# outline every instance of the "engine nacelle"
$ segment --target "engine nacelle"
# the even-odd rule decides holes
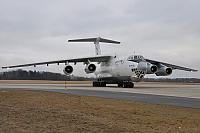
[[[164,66],[160,68],[159,68],[157,72],[156,73],[157,76],[167,76],[171,74],[172,74],[172,68],[171,68]]]
[[[94,64],[88,64],[87,66],[86,64],[85,71],[87,74],[92,73],[96,70],[96,65]]]
[[[145,62],[139,62],[137,68],[137,69],[141,71],[145,71],[146,73],[147,69],[147,63]]]
[[[147,74],[153,74],[157,72],[158,71],[158,67],[155,65],[148,63],[147,64]]]
[[[66,75],[70,75],[73,71],[73,67],[69,65],[65,66],[65,67],[63,71]]]

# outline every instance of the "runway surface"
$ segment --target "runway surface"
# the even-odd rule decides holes
[[[139,84],[135,84],[135,88],[119,88],[114,85],[111,85],[107,87],[93,87],[89,84],[67,84],[65,89],[65,84],[0,84],[0,90],[36,90],[49,91],[63,93],[73,94],[77,94],[89,96],[95,96],[99,97],[116,99],[134,101],[148,103],[169,105],[186,107],[193,108],[200,108],[200,84],[193,85],[191,84],[171,84],[167,83],[167,84],[163,83],[159,84],[155,83],[137,83]]]

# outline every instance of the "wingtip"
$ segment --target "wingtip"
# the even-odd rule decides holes
[[[197,72],[199,71],[195,69],[191,69],[193,70],[190,70],[190,72]]]
[[[10,67],[2,67],[2,69],[10,69]]]

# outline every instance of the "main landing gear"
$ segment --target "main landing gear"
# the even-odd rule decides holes
[[[118,87],[129,88],[133,88],[134,86],[135,85],[131,82],[121,82],[123,83],[118,83]],[[94,81],[93,83],[93,87],[106,87],[106,82],[104,82]]]
[[[124,82],[122,83],[118,83],[118,87],[129,88],[134,88],[134,84],[131,82]]]
[[[93,87],[106,87],[106,83],[105,82],[101,82],[95,81],[93,83]]]

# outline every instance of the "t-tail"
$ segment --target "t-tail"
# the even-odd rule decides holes
[[[109,43],[120,44],[120,42],[112,40],[106,39],[99,37],[95,38],[90,38],[78,39],[68,40],[68,42],[94,42],[95,46],[95,49],[96,55],[100,55],[101,54],[101,50],[100,47],[99,42]]]

